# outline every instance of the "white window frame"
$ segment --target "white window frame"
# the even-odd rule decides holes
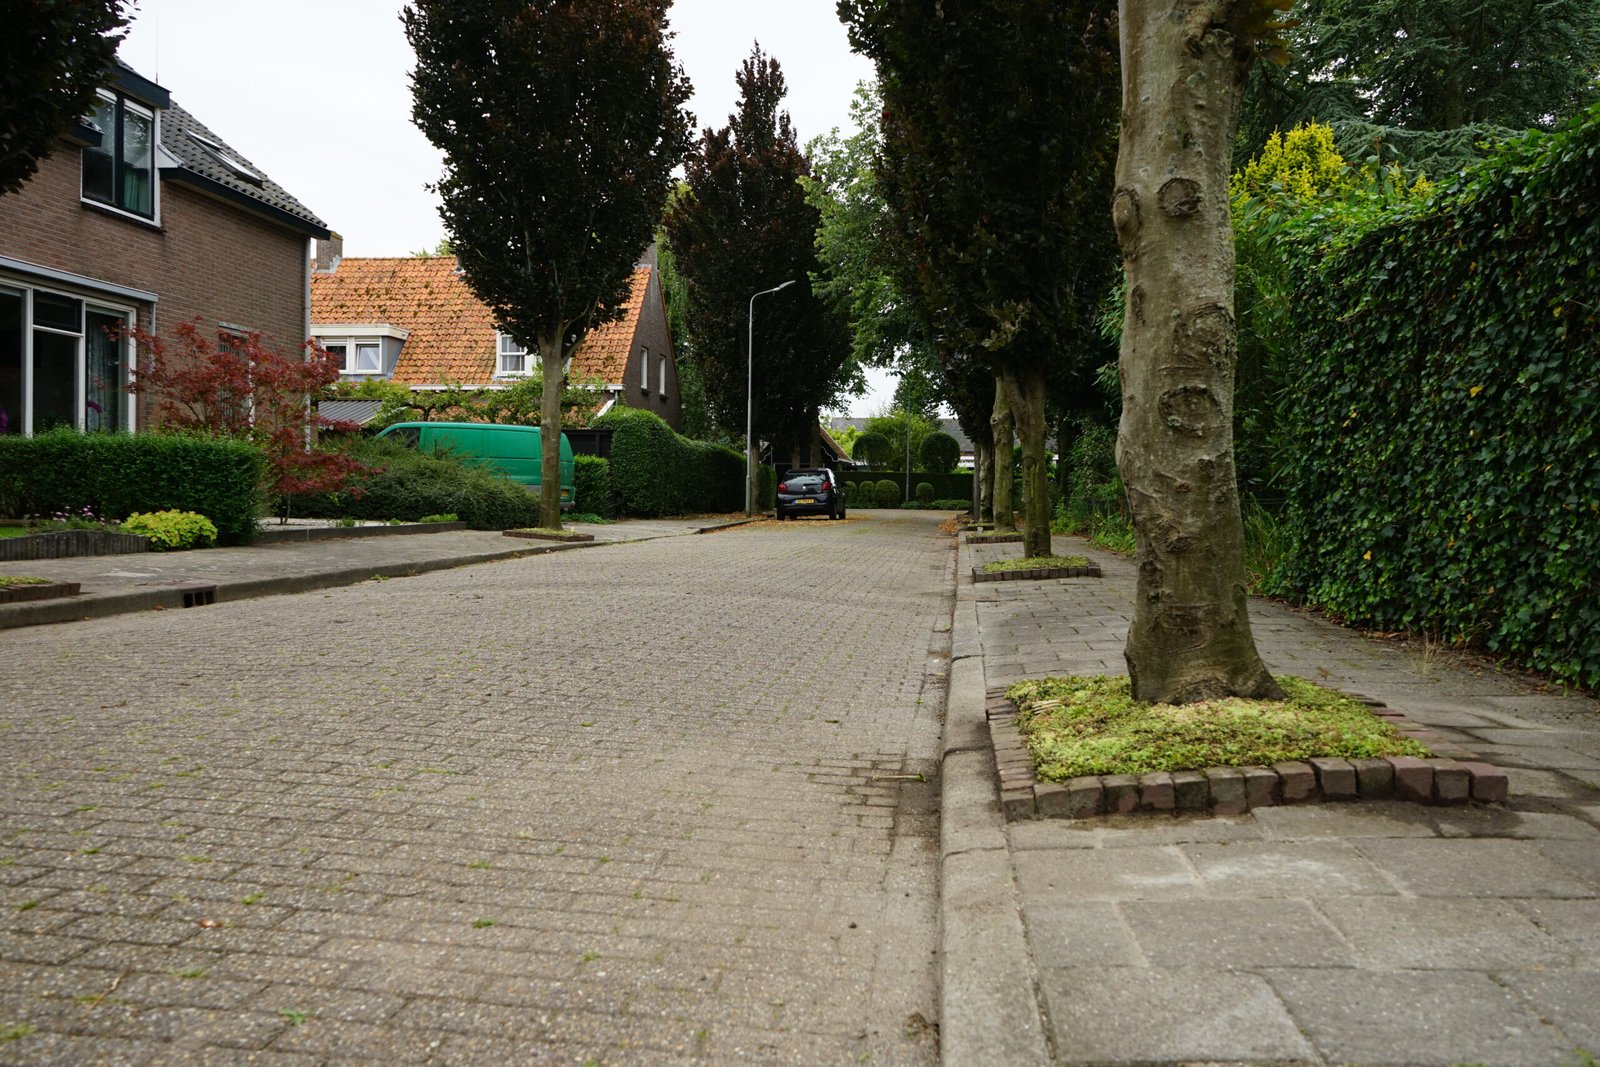
[[[356,377],[371,377],[383,375],[384,357],[382,339],[378,337],[345,335],[319,335],[316,340],[318,345],[326,350],[334,346],[341,346],[345,349],[340,368],[341,375]],[[377,353],[377,366],[369,369],[360,369],[358,351],[363,347],[375,349]]]
[[[648,393],[650,381],[650,351],[647,347],[642,346],[640,359],[641,367],[641,376],[640,385],[641,391]]]
[[[667,395],[668,359],[664,354],[659,357],[659,392],[662,397]]]
[[[23,409],[20,413],[21,436],[34,436],[35,333],[40,332],[74,339],[74,408],[73,427],[81,432],[87,426],[87,345],[88,315],[95,314],[120,318],[129,329],[137,322],[137,308],[107,299],[102,296],[53,287],[40,287],[21,280],[0,277],[0,292],[20,295],[22,308],[21,393]],[[40,292],[58,298],[76,301],[79,306],[79,327],[76,332],[56,327],[37,325],[35,321],[35,295]],[[122,423],[114,430],[132,432],[137,429],[137,403],[126,387],[134,375],[135,348],[131,337],[124,336],[119,345],[121,356],[118,363],[128,367],[117,387],[122,394]]]
[[[111,156],[113,168],[113,199],[109,202],[84,195],[82,173],[79,180],[80,202],[87,206],[146,224],[159,227],[161,223],[161,188],[159,159],[161,152],[160,125],[161,121],[160,110],[148,107],[125,95],[101,88],[98,92],[99,100],[112,103],[114,110],[120,101],[122,107],[150,120],[151,132],[150,176],[152,213],[148,216],[122,207],[115,203],[117,183],[120,176],[118,170],[117,129],[101,130],[102,148]],[[108,139],[110,143],[109,149],[105,147]],[[85,153],[94,149],[84,148]]]
[[[508,378],[518,378],[527,377],[532,374],[531,351],[523,347],[510,335],[502,331],[497,331],[495,377]],[[519,358],[521,363],[520,369],[508,369],[506,365],[509,358]]]

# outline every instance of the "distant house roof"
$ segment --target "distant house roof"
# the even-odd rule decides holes
[[[963,454],[970,454],[974,452],[973,443],[961,428],[956,419],[940,419],[939,429],[954,438]],[[841,417],[833,417],[828,420],[828,427],[835,430],[855,429],[863,432],[871,420],[867,418]],[[1055,438],[1053,434],[1047,437],[1046,446],[1048,450],[1055,450]]]
[[[392,376],[396,382],[413,385],[456,383],[468,385],[487,384],[495,378],[497,363],[497,329],[491,311],[472,293],[459,273],[455,256],[392,258],[341,258],[334,270],[311,275],[313,333],[319,324],[390,324],[410,330]],[[570,377],[596,379],[611,386],[622,382],[651,275],[649,268],[635,269],[629,296],[620,318],[592,330],[573,357]]]

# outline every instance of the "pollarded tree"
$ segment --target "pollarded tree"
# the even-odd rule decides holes
[[[750,355],[749,314],[752,295],[792,280],[796,284],[757,302],[754,325],[753,416],[755,436],[773,440],[776,459],[787,454],[802,465],[816,458],[820,409],[838,397],[851,378],[850,339],[843,322],[813,291],[813,279],[820,270],[814,242],[819,218],[800,181],[810,173],[787,112],[779,109],[787,87],[780,66],[757,45],[736,76],[740,92],[738,109],[724,129],[705,131],[686,163],[687,193],[675,199],[664,228],[687,292],[686,326],[714,422],[726,430],[744,430]]]
[[[1113,212],[1128,284],[1119,366],[1123,403],[1116,455],[1136,529],[1138,584],[1125,654],[1136,699],[1180,703],[1229,696],[1280,696],[1280,690],[1260,659],[1249,624],[1243,565],[1243,536],[1232,441],[1236,330],[1233,308],[1235,261],[1229,209],[1229,167],[1245,78],[1260,48],[1274,46],[1272,16],[1288,0],[1121,0],[1123,109]]]
[[[562,382],[564,359],[580,344],[589,329],[622,309],[635,261],[649,243],[670,189],[670,174],[687,148],[691,118],[683,109],[691,89],[671,54],[666,16],[669,0],[412,0],[401,15],[418,63],[413,75],[414,121],[445,158],[445,173],[437,187],[448,238],[474,294],[492,309],[501,330],[539,351],[544,382]],[[541,523],[560,526],[558,467],[562,389],[545,388],[541,416],[543,435]]]
[[[1116,120],[1115,33],[1111,0],[976,0],[956,6],[934,0],[839,0],[839,13],[850,26],[852,44],[876,62],[884,105],[878,179],[912,268],[938,344],[986,362],[1003,385],[997,406],[995,451],[1002,461],[1008,449],[1007,413],[1015,418],[1022,444],[1026,555],[1049,554],[1049,490],[1045,451],[1045,388],[1051,371],[1076,361],[1094,337],[1094,311],[1115,267],[1112,235],[1102,212],[1109,193]],[[1004,500],[996,500],[996,524],[1006,522]],[[1010,484],[1002,471],[994,487],[1003,494]]]
[[[97,89],[111,78],[113,59],[127,23],[127,0],[29,0],[23,4],[6,4],[4,44],[0,44],[0,195],[18,191],[37,170],[40,160],[49,155],[63,131],[92,109]]]

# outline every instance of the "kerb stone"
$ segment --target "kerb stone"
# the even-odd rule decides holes
[[[1140,800],[1141,810],[1150,811],[1171,811],[1175,809],[1175,792],[1171,774],[1167,772],[1151,772],[1140,777]]]
[[[1108,775],[1103,778],[1105,801],[1105,811],[1109,814],[1128,814],[1138,811],[1140,799],[1139,778],[1133,775]]]
[[[1084,776],[1071,779],[1066,783],[1067,795],[1067,816],[1074,818],[1084,818],[1101,814],[1105,810],[1103,780],[1097,776]]]
[[[1283,804],[1305,803],[1316,799],[1316,777],[1314,769],[1308,764],[1300,761],[1289,761],[1275,764],[1272,768],[1280,779],[1280,793]]]
[[[1212,812],[1219,815],[1242,815],[1248,808],[1245,778],[1239,770],[1232,768],[1207,768],[1204,772],[1207,780]]]
[[[1037,813],[1042,818],[1061,817],[1068,817],[1068,790],[1065,785],[1054,783],[1038,783],[1033,789]]]
[[[1321,793],[1325,800],[1354,800],[1358,795],[1356,771],[1347,760],[1340,758],[1313,758],[1309,761],[1314,770]]]
[[[1507,802],[1509,781],[1505,771],[1489,764],[1478,761],[1467,761],[1462,763],[1471,777],[1471,794],[1473,800],[1483,803],[1503,804]]]
[[[1431,803],[1433,798],[1433,766],[1415,756],[1385,757],[1393,769],[1395,796],[1402,800],[1417,803]]]
[[[1395,784],[1394,769],[1387,760],[1376,758],[1360,758],[1349,761],[1355,770],[1358,790],[1361,796],[1368,799],[1385,799],[1394,796]]]
[[[1280,781],[1278,775],[1268,768],[1257,766],[1250,766],[1239,769],[1244,780],[1248,807],[1252,809],[1275,806],[1280,803]]]
[[[1463,764],[1451,759],[1437,759],[1433,761],[1433,798],[1435,803],[1442,805],[1458,805],[1467,803],[1471,794],[1471,777],[1469,771]]]
[[[1209,784],[1205,774],[1198,771],[1178,771],[1171,774],[1173,785],[1176,809],[1184,811],[1206,811],[1209,805]]]

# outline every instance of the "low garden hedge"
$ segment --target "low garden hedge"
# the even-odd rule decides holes
[[[618,407],[595,421],[594,427],[613,430],[609,471],[611,491],[622,513],[641,517],[742,511],[745,494],[745,456],[739,452],[726,447],[684,437],[674,431],[655,413]],[[758,506],[771,506],[776,486],[770,468],[762,467]]]

